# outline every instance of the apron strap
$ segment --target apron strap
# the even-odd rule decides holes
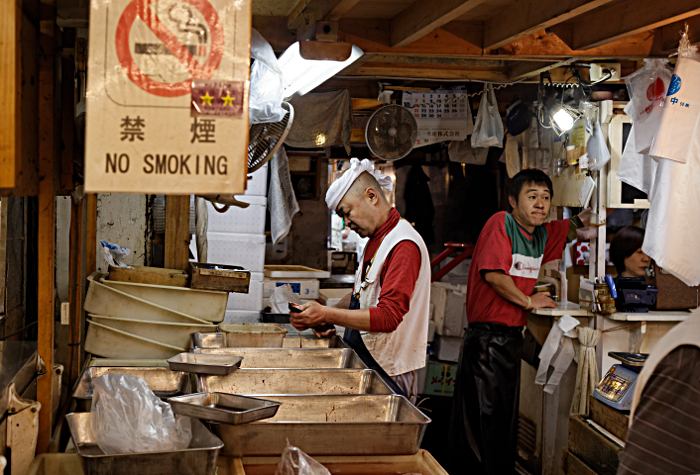
[[[405,396],[407,396],[396,383],[376,361],[367,348],[358,330],[346,328],[344,334],[343,339],[347,345],[355,351],[358,356],[365,364],[370,369],[375,370],[394,393]],[[360,302],[354,294],[351,299],[349,310],[360,310]]]

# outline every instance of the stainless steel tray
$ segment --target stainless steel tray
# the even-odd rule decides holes
[[[349,394],[393,394],[391,390],[375,371],[366,369],[240,369],[227,376],[197,375],[198,392],[220,392],[232,394],[257,395]]]
[[[167,360],[171,370],[176,371],[183,371],[201,374],[224,375],[230,374],[239,368],[243,359],[241,356],[229,354],[207,354],[181,353]]]
[[[347,346],[343,343],[342,338],[336,335],[329,337],[319,339],[311,332],[288,332],[283,341],[283,348],[346,348]],[[225,348],[224,342],[223,333],[217,332],[197,332],[191,334],[191,348]]]
[[[276,414],[280,405],[278,402],[257,398],[214,392],[206,392],[177,397],[168,399],[174,412],[178,414],[228,424],[245,424],[272,417]]]
[[[239,355],[243,357],[241,368],[347,368],[365,369],[366,366],[352,349],[346,348],[284,348],[280,349],[268,348],[198,348],[193,350],[193,353],[223,355]]]
[[[346,455],[413,454],[418,451],[426,426],[431,421],[404,397],[396,395],[367,395],[361,396],[334,395],[330,396],[273,396],[274,400],[283,403],[274,418],[245,425],[215,425],[213,429],[225,443],[222,455],[239,456],[268,456],[279,455],[285,449],[286,441],[311,455]]]
[[[163,367],[92,366],[85,369],[72,396],[77,399],[92,399],[93,395],[93,388],[92,379],[109,373],[136,376],[144,380],[152,391],[159,397],[164,398],[190,393],[190,377],[188,373],[180,371],[171,371],[170,369]]]
[[[81,457],[84,471],[84,475],[135,475],[139,474],[158,475],[214,475],[218,454],[223,445],[222,441],[208,430],[198,419],[191,419],[192,439],[187,449],[168,452],[156,452],[125,454],[105,454],[99,447],[91,430],[90,422],[91,412],[68,414],[66,417],[77,452]]]

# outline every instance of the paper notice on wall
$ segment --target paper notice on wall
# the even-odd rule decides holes
[[[466,91],[446,90],[435,90],[427,92],[403,92],[402,105],[412,111],[418,126],[418,132],[415,146],[417,147],[445,141],[464,141],[473,131],[473,120]]]

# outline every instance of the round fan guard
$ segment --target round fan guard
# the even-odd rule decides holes
[[[390,161],[397,160],[408,155],[413,148],[417,137],[417,123],[411,111],[400,105],[385,105],[376,111],[370,118],[366,127],[366,141],[370,151],[380,158]]]

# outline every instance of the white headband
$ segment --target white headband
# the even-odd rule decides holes
[[[335,210],[342,199],[355,181],[363,172],[367,172],[374,176],[378,183],[391,192],[393,188],[393,183],[390,177],[382,174],[374,169],[374,165],[370,160],[366,159],[360,160],[356,158],[352,158],[350,162],[352,166],[342,176],[334,181],[329,188],[326,194],[325,200],[329,209]]]

